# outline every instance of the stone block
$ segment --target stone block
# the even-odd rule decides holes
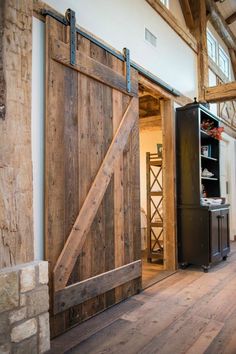
[[[18,309],[14,311],[10,312],[9,317],[10,324],[20,321],[26,318],[27,313],[26,309],[27,311],[26,307],[25,307]]]
[[[38,266],[39,272],[39,283],[42,284],[47,284],[48,282],[48,262],[44,261],[40,262]]]
[[[30,317],[34,317],[38,315],[48,311],[49,305],[49,301],[48,288],[45,284],[45,286],[42,286],[27,294],[26,293],[27,303],[27,316]]]
[[[35,266],[33,265],[29,266],[28,266],[22,269],[20,273],[20,292],[26,292],[34,289],[35,287]]]
[[[15,344],[13,346],[12,354],[36,354],[38,353],[37,342],[37,336],[34,336],[30,338],[23,341],[23,342]]]
[[[14,307],[18,306],[19,298],[18,274],[17,272],[6,272],[5,274],[3,269],[0,273],[0,313],[14,308]]]
[[[23,341],[23,340],[32,336],[37,333],[37,322],[35,318],[33,318],[24,322],[19,325],[12,328],[11,337],[11,341],[15,343],[17,343]]]
[[[45,313],[39,316],[39,353],[44,353],[50,349],[50,337],[49,318],[49,313]]]
[[[0,354],[11,354],[11,345],[10,343],[6,343],[2,345],[0,345]]]
[[[20,304],[21,308],[22,306],[26,306],[26,294],[20,294]]]
[[[8,313],[6,312],[1,314],[0,315],[0,345],[1,345],[5,343],[10,342],[10,326],[8,317]]]

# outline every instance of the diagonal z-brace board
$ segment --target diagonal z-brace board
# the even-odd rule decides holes
[[[130,101],[114,137],[103,161],[89,191],[82,207],[56,264],[53,272],[54,278],[54,287],[55,291],[65,288],[76,261],[82,249],[91,226],[108,186],[114,170],[116,160],[123,151],[135,122],[137,118],[138,106],[138,98],[133,97]]]

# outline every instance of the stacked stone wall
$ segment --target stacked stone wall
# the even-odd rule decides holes
[[[0,354],[33,354],[44,353],[50,349],[49,315],[48,312],[49,304],[48,285],[48,263],[44,261],[37,261],[0,270]]]

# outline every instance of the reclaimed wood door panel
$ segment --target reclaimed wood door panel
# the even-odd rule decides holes
[[[68,61],[70,51],[69,36],[69,28],[48,17],[46,21],[46,97],[45,150],[45,257],[49,261],[50,273],[51,323],[51,336],[56,336],[74,325],[137,292],[141,285],[139,177],[138,85],[137,71],[131,69],[131,93],[125,91],[125,63],[79,34],[77,38],[76,65],[72,67]]]

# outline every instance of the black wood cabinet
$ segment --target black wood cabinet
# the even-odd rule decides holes
[[[219,122],[218,118],[214,115],[206,108],[199,104],[193,104],[177,109],[176,118],[176,155],[177,177],[177,219],[178,253],[179,263],[183,266],[190,264],[200,265],[206,272],[211,264],[227,257],[230,250],[229,239],[229,204],[211,205],[206,205],[206,198],[220,198],[220,165],[219,161],[220,153],[220,141],[214,137],[218,134]]]

